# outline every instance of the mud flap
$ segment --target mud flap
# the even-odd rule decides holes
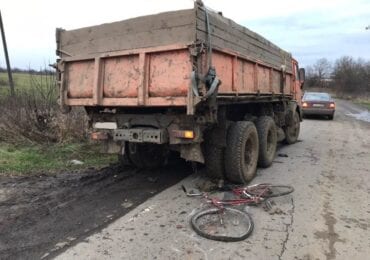
[[[181,145],[180,151],[181,157],[182,158],[188,161],[195,161],[200,163],[204,163],[205,162],[203,154],[201,147],[199,143],[195,143],[191,144]]]
[[[104,141],[103,140],[102,147],[103,145],[102,150],[103,153],[114,154],[120,154],[122,150],[122,146],[120,145],[116,142],[111,139],[109,139]]]
[[[293,114],[294,110],[291,110],[290,108],[286,111],[285,120],[285,125],[289,127],[293,125]]]
[[[297,109],[298,107],[298,112],[300,119],[301,122],[302,120],[302,118],[300,108],[295,101],[290,101],[288,105],[285,117],[285,124],[288,126],[292,126],[294,122],[294,118],[293,117],[294,113]]]

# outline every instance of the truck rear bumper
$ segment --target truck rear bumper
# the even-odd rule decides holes
[[[113,140],[116,141],[124,141],[140,143],[144,143],[144,142],[148,143],[163,144],[168,142],[168,135],[166,130],[164,129],[148,129],[138,128],[134,128],[132,129],[119,129],[113,130]]]

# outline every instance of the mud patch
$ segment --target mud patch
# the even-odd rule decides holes
[[[339,234],[336,233],[334,227],[337,222],[337,221],[332,212],[331,211],[330,203],[328,201],[324,203],[324,212],[323,216],[325,220],[325,225],[327,226],[327,230],[323,231],[318,231],[314,233],[316,239],[320,239],[327,240],[329,243],[329,252],[325,252],[325,255],[327,260],[334,259],[336,258],[336,250],[334,246],[336,242],[345,242],[344,240],[340,239]]]
[[[134,169],[127,169],[123,170],[116,166],[109,167],[99,170],[90,169],[83,172],[63,172],[53,176],[42,174],[37,176],[17,177],[0,177],[0,184],[1,197],[0,202],[0,259],[31,259],[50,258],[94,233],[100,230],[135,207],[164,189],[176,183],[192,172],[190,167],[182,162],[154,172],[138,172]],[[147,180],[154,176],[159,179],[155,182]]]

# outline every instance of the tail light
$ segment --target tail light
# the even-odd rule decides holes
[[[335,108],[335,103],[330,103],[329,108]]]
[[[304,107],[308,107],[308,103],[305,102],[301,105]]]
[[[90,136],[92,140],[107,140],[109,138],[107,133],[103,132],[95,132],[91,133],[91,136]]]
[[[174,137],[188,139],[194,139],[194,131],[188,130],[173,130],[172,133]]]

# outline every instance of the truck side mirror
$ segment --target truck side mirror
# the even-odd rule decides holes
[[[304,68],[300,68],[299,71],[299,79],[301,87],[302,89],[305,81],[305,70]]]

